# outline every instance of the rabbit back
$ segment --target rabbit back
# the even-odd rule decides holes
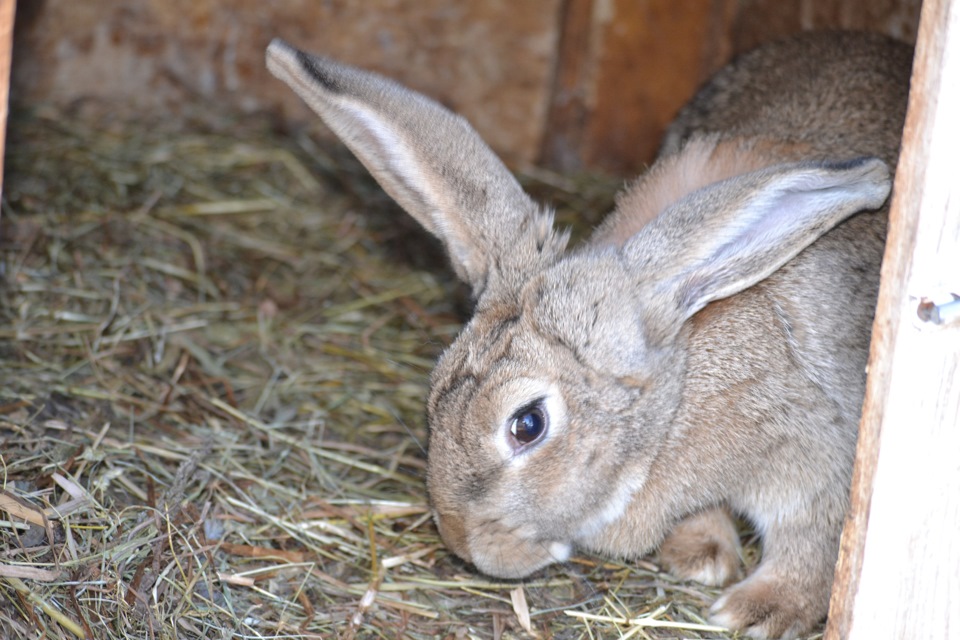
[[[892,166],[896,163],[906,108],[913,52],[910,46],[879,34],[828,31],[802,34],[743,54],[712,77],[682,109],[667,130],[660,155],[675,153],[695,134],[714,133],[726,138],[760,138],[794,143],[797,158],[878,156]]]
[[[659,159],[651,171],[620,197],[617,210],[595,235],[594,242],[609,241],[610,229],[620,226],[620,237],[628,237],[655,216],[664,202],[712,182],[778,163],[801,161],[845,161],[867,156],[877,157],[895,168],[907,103],[912,56],[912,47],[878,34],[839,32],[807,33],[748,52],[713,76],[680,112],[667,131]],[[865,382],[865,367],[887,225],[887,209],[859,213],[837,226],[763,282],[724,305],[726,312],[745,317],[744,307],[772,304],[785,332],[794,362],[806,377],[817,382],[842,411],[851,456]],[[718,314],[705,315],[690,324],[696,335]],[[709,342],[717,337],[707,331],[692,348],[713,350]]]

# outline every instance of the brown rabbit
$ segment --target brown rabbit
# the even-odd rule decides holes
[[[661,561],[679,576],[725,585],[739,577],[739,542],[729,512],[748,518],[763,538],[763,560],[749,576],[729,587],[711,609],[711,620],[756,637],[795,637],[825,617],[848,493],[885,229],[885,210],[906,105],[911,49],[876,35],[834,33],[802,36],[745,54],[706,84],[669,129],[659,161],[620,196],[616,209],[586,244],[566,252],[567,234],[553,231],[551,212],[535,204],[466,122],[432,101],[381,77],[298,51],[277,39],[268,47],[267,66],[310,104],[406,210],[444,243],[458,275],[473,288],[476,314],[436,365],[426,411],[430,430],[427,486],[441,536],[452,551],[493,576],[520,577],[567,558],[574,548],[632,558],[661,548]]]

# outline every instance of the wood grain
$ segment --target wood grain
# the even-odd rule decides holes
[[[914,41],[921,0],[686,0],[566,0],[560,6],[560,34],[556,65],[539,163],[563,172],[591,169],[626,175],[635,174],[655,158],[665,127],[701,83],[736,54],[772,40],[810,29],[837,28],[879,31],[908,42]]]
[[[923,297],[949,299],[949,293],[960,294],[960,184],[956,178],[960,159],[960,18],[960,6],[953,0],[926,0],[922,11],[909,108],[894,190],[890,228],[872,344],[868,383],[852,488],[851,512],[844,531],[826,636],[828,640],[871,638],[946,638],[960,630],[960,380],[960,325],[944,326],[921,322],[916,311]]]
[[[13,32],[15,9],[15,0],[0,0],[0,196],[2,196],[3,188],[4,160],[9,98],[10,75],[12,56]]]

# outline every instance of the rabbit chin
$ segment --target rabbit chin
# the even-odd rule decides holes
[[[482,573],[499,578],[522,578],[550,564],[566,561],[571,555],[572,545],[565,542],[546,540],[538,536],[530,526],[510,527],[496,520],[486,520],[482,524],[466,523],[459,515],[435,513],[435,518],[442,538],[447,546],[462,559],[471,563]]]
[[[513,538],[499,541],[493,540],[485,540],[472,551],[472,562],[480,572],[494,577],[510,579],[523,578],[545,567],[558,562],[565,562],[571,556],[572,546],[567,543],[535,540],[530,541]]]

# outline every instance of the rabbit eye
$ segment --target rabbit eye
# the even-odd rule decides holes
[[[522,445],[530,443],[536,440],[546,431],[547,425],[547,417],[539,402],[533,406],[526,407],[517,412],[511,421],[510,428],[510,432],[518,442]]]

